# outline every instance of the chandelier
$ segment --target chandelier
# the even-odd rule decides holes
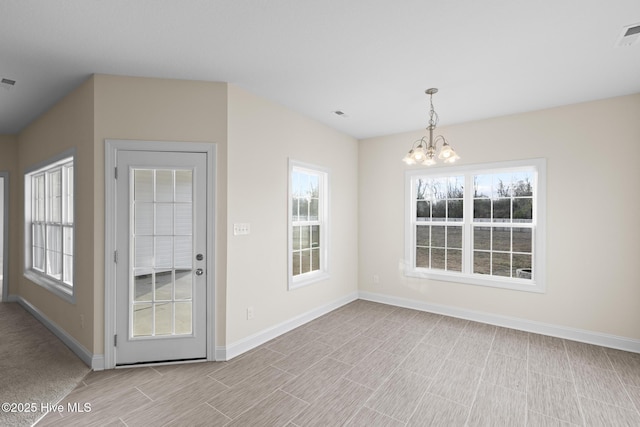
[[[430,96],[429,126],[425,129],[429,131],[428,143],[425,136],[414,142],[412,148],[403,159],[406,164],[410,165],[418,163],[429,166],[436,164],[436,160],[437,143],[442,141],[442,147],[438,153],[437,158],[444,161],[444,163],[453,163],[460,158],[444,137],[440,134],[434,138],[433,133],[438,123],[439,118],[434,109],[432,100],[433,94],[438,92],[438,88],[430,88],[424,92]]]

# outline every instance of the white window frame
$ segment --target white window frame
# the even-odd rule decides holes
[[[546,159],[532,159],[526,160],[512,161],[427,169],[413,169],[405,172],[405,259],[404,276],[428,279],[502,288],[541,293],[545,293],[545,270],[546,252],[545,248],[546,198]],[[473,274],[473,242],[472,238],[473,226],[473,176],[482,174],[507,173],[520,171],[534,171],[533,194],[533,218],[531,223],[526,226],[532,228],[532,258],[533,280],[478,274]],[[462,272],[456,272],[416,267],[416,197],[415,182],[420,177],[433,178],[455,176],[464,175],[463,229],[462,242],[463,251],[462,258]],[[479,226],[497,226],[496,223],[474,223]],[[454,222],[450,225],[459,225],[459,222]]]
[[[288,250],[287,254],[288,262],[288,289],[293,290],[329,278],[329,265],[328,261],[329,247],[329,171],[325,168],[318,166],[289,159],[288,188]],[[316,270],[296,275],[293,275],[293,226],[310,226],[319,225],[320,268]],[[319,195],[318,220],[308,221],[294,221],[293,214],[293,174],[296,171],[316,175],[319,177]]]
[[[75,220],[76,216],[75,207],[76,169],[75,148],[31,167],[25,172],[24,179],[25,210],[24,257],[24,277],[72,303],[75,302],[74,284],[75,278],[75,251],[76,243]],[[47,233],[45,229],[49,226],[60,227],[60,277],[50,274],[47,259]],[[60,220],[52,219],[49,193],[50,189],[49,182],[52,172],[61,171]],[[43,241],[44,249],[43,268],[39,268],[33,265],[34,255],[33,225],[36,221],[45,228]],[[45,219],[39,218],[35,212],[36,206],[33,199],[34,195],[33,183],[36,177],[44,177],[44,198],[43,196]],[[71,264],[65,267],[65,230],[71,233],[70,245],[71,249]],[[70,273],[70,281],[65,279]],[[71,169],[71,177],[69,177],[69,169]]]

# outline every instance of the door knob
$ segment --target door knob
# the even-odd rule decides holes
[[[203,275],[204,272],[202,268],[198,268],[195,272],[197,276],[199,276]]]

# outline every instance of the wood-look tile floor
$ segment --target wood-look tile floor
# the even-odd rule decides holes
[[[90,404],[90,413],[49,413],[37,426],[288,426],[525,426],[640,426],[640,355],[591,345],[402,308],[358,300],[317,319],[228,362],[200,363],[92,372],[61,404]]]

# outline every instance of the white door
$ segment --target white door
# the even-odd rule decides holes
[[[207,358],[206,292],[207,238],[206,222],[207,212],[207,165],[205,153],[123,151],[117,154],[116,263],[116,347],[115,360],[117,365]]]

